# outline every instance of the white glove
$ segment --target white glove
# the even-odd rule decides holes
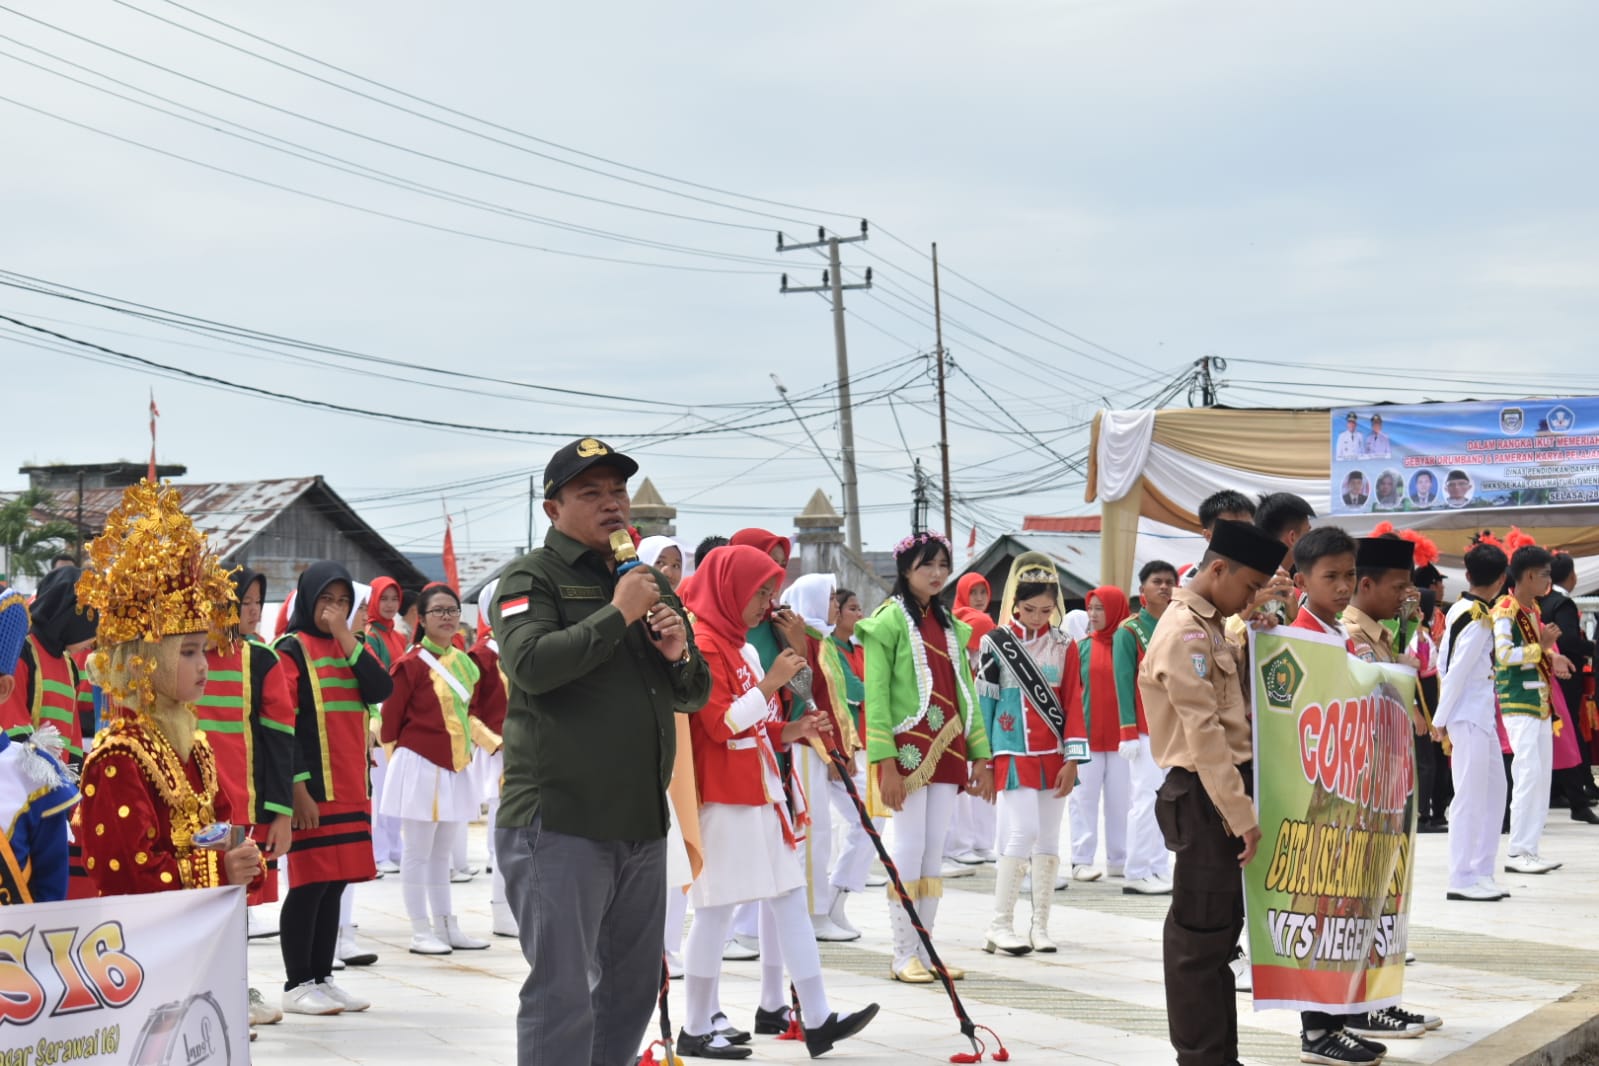
[[[1143,749],[1143,741],[1139,738],[1124,740],[1118,746],[1117,753],[1119,757],[1129,762],[1137,761],[1141,756]]]

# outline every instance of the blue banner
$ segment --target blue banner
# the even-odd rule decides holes
[[[1561,399],[1338,408],[1331,412],[1331,493],[1333,513],[1406,512],[1495,507],[1559,507],[1599,502],[1599,397]]]

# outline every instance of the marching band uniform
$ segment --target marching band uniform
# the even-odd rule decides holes
[[[1496,693],[1502,720],[1514,757],[1511,765],[1510,832],[1508,866],[1527,865],[1525,859],[1552,869],[1559,864],[1544,863],[1539,854],[1540,839],[1548,816],[1553,758],[1552,714],[1549,694],[1551,658],[1540,643],[1542,624],[1536,609],[1523,609],[1512,594],[1505,594],[1491,611],[1494,641]],[[1546,869],[1519,871],[1543,873]]]
[[[1066,797],[1054,795],[1056,780],[1068,761],[1081,765],[1090,760],[1075,646],[1057,627],[1065,613],[1054,563],[1039,553],[1026,553],[1014,560],[1001,605],[1001,616],[1008,621],[984,635],[976,682],[983,719],[994,759],[999,855],[996,865],[995,913],[985,936],[984,951],[1020,955],[1032,950],[1048,953],[1057,950],[1047,931],[1059,862],[1060,831],[1067,804]],[[1043,628],[1031,632],[1012,614],[1019,587],[1024,584],[1048,585],[1056,602],[1054,612]],[[1029,937],[1018,937],[1013,923],[1022,877],[1031,863],[1032,924]]]
[[[1452,749],[1450,765],[1455,795],[1448,812],[1450,869],[1447,893],[1449,899],[1494,901],[1506,895],[1494,882],[1495,861],[1507,790],[1496,724],[1495,660],[1492,609],[1488,601],[1467,592],[1448,611],[1439,656],[1441,681],[1439,701],[1434,718],[1435,728],[1446,730]]]
[[[1126,619],[1116,631],[1113,642],[1113,661],[1120,718],[1124,738],[1129,727],[1137,731],[1135,740],[1122,740],[1117,752],[1129,760],[1130,792],[1126,830],[1127,851],[1123,894],[1167,894],[1170,890],[1169,856],[1155,816],[1156,795],[1166,776],[1151,755],[1148,726],[1137,677],[1158,619],[1144,606],[1137,613]]]
[[[0,836],[0,905],[62,900],[68,895],[68,819],[80,796],[62,764],[49,752],[50,742],[59,742],[59,735],[51,727],[20,741],[0,729],[0,824],[7,828]],[[19,654],[30,627],[25,597],[9,589],[0,594],[0,678],[12,683]]]
[[[50,721],[65,740],[65,757],[74,766],[83,760],[85,741],[78,714],[78,671],[68,650],[94,638],[96,621],[92,611],[79,613],[76,586],[82,572],[77,566],[67,566],[51,571],[40,583],[31,611],[32,627],[22,647],[14,676],[17,681],[9,699],[0,704],[0,724],[14,738],[21,738]]]
[[[1124,875],[1127,858],[1126,834],[1131,798],[1131,762],[1119,755],[1122,744],[1138,741],[1137,720],[1123,723],[1114,664],[1114,639],[1129,611],[1126,596],[1118,587],[1104,586],[1091,591],[1086,599],[1099,601],[1106,617],[1105,628],[1092,632],[1077,644],[1081,683],[1080,689],[1092,760],[1081,768],[1077,786],[1069,798],[1073,878],[1090,882],[1100,875],[1093,865],[1097,850],[1101,803],[1103,797],[1107,874],[1112,877]]]
[[[374,857],[382,873],[398,873],[401,854],[400,828],[398,819],[382,813],[382,795],[389,759],[387,749],[376,744],[371,751],[370,785],[373,814],[373,830]],[[393,621],[382,617],[379,607],[382,595],[389,589],[401,592],[399,584],[392,577],[380,576],[373,580],[370,590],[370,606],[364,642],[385,670],[389,670],[407,652],[407,637],[400,632]],[[488,624],[484,614],[483,625]]]

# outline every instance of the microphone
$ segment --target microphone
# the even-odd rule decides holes
[[[610,535],[609,540],[613,555],[618,565],[616,571],[618,579],[642,565],[631,537],[625,529],[618,529]],[[663,638],[648,623],[648,615],[642,621],[647,634],[654,641],[658,642]]]

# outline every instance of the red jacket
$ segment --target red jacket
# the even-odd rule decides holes
[[[766,712],[763,718],[743,727],[730,719],[729,710],[740,697],[757,688],[761,674],[747,662],[740,649],[733,649],[706,630],[696,635],[696,642],[711,672],[712,690],[708,701],[690,720],[696,780],[701,804],[712,803],[759,806],[784,802],[783,795],[768,795],[761,748],[763,740],[774,751],[782,747],[781,734],[785,724],[777,700],[765,701]]]
[[[381,740],[412,751],[444,770],[461,771],[469,764],[473,745],[493,751],[499,748],[500,739],[468,710],[467,721],[463,723],[456,713],[457,696],[420,656],[421,646],[414,646],[395,665],[392,673],[393,691],[383,703]],[[452,648],[439,657],[441,664],[451,656],[467,654]],[[449,706],[441,704],[441,689],[445,693]],[[474,703],[475,683],[468,693]]]
[[[473,695],[471,714],[482,721],[494,733],[502,733],[508,706],[508,696],[504,676],[500,669],[500,657],[497,650],[490,646],[490,639],[485,628],[484,634],[470,650],[469,654],[480,670],[480,679]]]

